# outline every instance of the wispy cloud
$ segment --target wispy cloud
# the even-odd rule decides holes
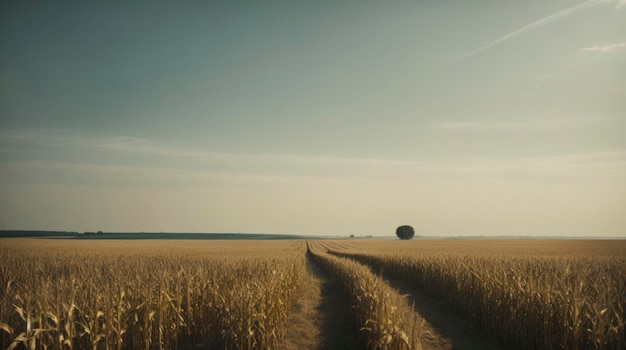
[[[620,43],[610,44],[606,45],[589,47],[581,49],[582,51],[593,52],[610,52],[626,50],[626,42],[622,42]]]
[[[223,153],[184,147],[161,141],[130,137],[91,137],[68,131],[6,131],[0,131],[1,147],[5,153],[31,147],[42,149],[55,149],[59,152],[79,148],[83,156],[75,159],[71,157],[53,157],[49,151],[37,157],[22,157],[18,154],[9,161],[0,162],[3,171],[15,174],[4,178],[16,181],[26,181],[30,178],[50,174],[38,180],[43,182],[53,178],[72,184],[90,183],[151,185],[184,183],[201,185],[206,182],[260,179],[264,181],[282,181],[286,179],[302,179],[332,181],[339,179],[363,179],[369,181],[415,181],[419,179],[459,178],[466,179],[492,178],[543,181],[547,178],[562,179],[602,176],[626,176],[626,151],[618,150],[539,157],[503,159],[478,158],[472,159],[465,158],[448,161],[428,161],[416,159],[400,160],[396,159],[345,157],[333,155],[263,154],[245,154]],[[474,131],[539,130],[563,127],[571,122],[556,121],[503,122],[492,121],[472,122],[445,122],[432,125],[437,128],[470,132]],[[102,151],[106,156],[99,162]],[[131,161],[118,161],[121,157]]]
[[[48,150],[55,149],[60,151],[65,150],[80,150],[84,152],[100,151],[114,153],[121,155],[156,156],[171,158],[193,158],[205,160],[225,160],[245,162],[255,161],[264,162],[289,162],[362,164],[399,165],[406,164],[406,161],[392,159],[347,157],[328,155],[294,154],[262,153],[236,153],[218,152],[205,149],[192,148],[171,142],[135,137],[123,136],[108,136],[104,137],[86,136],[73,131],[67,130],[49,129],[51,130],[0,130],[0,139],[4,145],[0,150],[5,153],[13,152],[24,146],[35,146]]]
[[[433,176],[437,178],[444,177],[457,177],[463,179],[509,179],[538,182],[574,180],[584,178],[590,178],[606,180],[618,178],[622,182],[626,177],[626,150],[608,150],[594,152],[576,153],[520,158],[463,160],[441,163],[417,163],[409,170],[414,172],[416,177],[424,177]]]
[[[561,128],[575,124],[575,122],[560,120],[545,120],[543,121],[483,121],[461,122],[442,122],[433,124],[435,128],[451,130],[468,131],[518,131],[541,130],[557,128]]]
[[[605,1],[601,0],[589,0],[579,4],[562,10],[542,18],[526,25],[499,38],[485,45],[467,53],[457,58],[455,61],[459,61],[506,42],[542,27],[553,22],[568,16],[578,11],[595,5]]]

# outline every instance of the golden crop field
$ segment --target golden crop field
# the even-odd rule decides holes
[[[472,240],[382,240],[188,241],[90,241],[55,239],[1,239],[0,252],[0,349],[280,349],[315,348],[422,349],[487,348],[540,349],[626,349],[626,241]],[[411,300],[421,292],[442,303],[434,308],[474,327],[477,334],[463,340],[446,328],[455,327],[430,320]],[[346,318],[345,343],[333,342],[338,336],[327,324],[335,318]],[[394,287],[400,284],[408,288],[401,292]],[[340,293],[331,303],[333,292]]]
[[[230,242],[159,241],[155,242],[63,242],[59,240],[22,240],[13,242],[3,241],[0,249],[1,267],[0,322],[3,330],[0,334],[2,348],[115,349],[235,348],[239,349],[275,348],[282,338],[291,304],[298,293],[305,275],[303,242],[296,241],[272,243],[240,242],[235,246]]]
[[[434,241],[390,242],[380,245],[357,242],[341,245],[325,245],[332,255],[355,260],[390,278],[398,279],[413,287],[445,301],[487,333],[504,343],[527,349],[626,349],[626,241],[577,241],[461,240],[457,241]]]

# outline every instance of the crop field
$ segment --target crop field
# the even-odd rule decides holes
[[[626,345],[626,241],[493,241],[479,240],[475,241],[396,242],[386,245],[358,244],[324,245],[330,254],[362,263],[376,272],[409,285],[446,302],[489,335],[503,343],[526,349],[624,349]]]
[[[303,241],[255,244],[250,242],[234,245],[228,241],[201,243],[183,241],[67,243],[60,240],[24,240],[2,245],[0,274],[1,292],[0,316],[3,332],[0,339],[3,348],[108,349],[244,348],[276,348],[284,333],[289,311],[305,277]]]
[[[0,239],[0,349],[270,349],[337,348],[402,349],[502,348],[523,349],[626,349],[626,241],[506,240],[330,240],[214,241],[132,240]],[[340,334],[328,323],[346,320]]]

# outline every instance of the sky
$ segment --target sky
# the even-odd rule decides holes
[[[228,232],[390,236],[398,225],[411,224],[419,236],[497,235],[626,236],[626,0],[436,1],[291,1],[2,1],[0,11],[0,229],[149,232]]]

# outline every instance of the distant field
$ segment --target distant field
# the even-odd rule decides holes
[[[574,240],[552,239],[416,239],[408,241],[392,240],[343,240],[332,243],[333,248],[341,248],[354,251],[364,251],[386,253],[432,254],[475,255],[532,256],[537,257],[554,256],[569,257],[578,256],[597,257],[606,256],[619,257],[626,252],[626,240]]]
[[[626,241],[538,240],[246,240],[87,240],[0,238],[0,348],[149,349],[219,349],[320,348],[339,335],[324,325],[329,319],[345,317],[350,325],[345,332],[354,334],[354,348],[423,349],[479,347],[534,349],[580,348],[591,349],[623,349],[626,342]],[[477,331],[469,338],[438,322],[413,302],[423,295],[442,304],[429,302],[435,313],[448,314]],[[335,306],[323,308],[333,290],[313,285],[318,282],[342,291],[344,297],[334,297]],[[343,303],[345,314],[339,313]],[[324,312],[339,312],[324,316]]]
[[[313,239],[317,238],[299,235],[279,234],[247,233],[179,233],[157,232],[108,232],[104,233],[86,232],[48,231],[0,231],[0,238],[24,238],[28,237],[51,238],[81,239],[90,240],[154,240],[158,239],[167,240],[274,240]]]

